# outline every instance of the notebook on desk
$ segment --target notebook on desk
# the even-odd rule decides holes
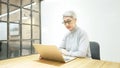
[[[77,57],[64,56],[62,54],[57,47],[58,46],[52,45],[47,45],[37,44],[33,44],[34,47],[36,52],[40,54],[40,56],[44,59],[57,61],[62,62],[68,62],[76,58]]]

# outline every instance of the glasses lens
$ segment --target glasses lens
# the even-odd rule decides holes
[[[64,24],[68,23],[69,25],[71,22],[71,20],[67,19],[69,20],[64,21]]]

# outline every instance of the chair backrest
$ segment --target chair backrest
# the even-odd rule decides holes
[[[2,43],[0,40],[0,53],[2,49],[2,47],[1,49]]]
[[[96,59],[100,60],[100,48],[99,43],[94,41],[90,41],[90,47],[91,55],[92,59]]]

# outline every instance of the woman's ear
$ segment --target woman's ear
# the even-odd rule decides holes
[[[75,24],[77,20],[75,17]]]

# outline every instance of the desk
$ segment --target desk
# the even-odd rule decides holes
[[[112,62],[104,61],[100,60],[96,60],[85,58],[78,58],[72,61],[67,63],[63,63],[52,61],[44,60],[40,60],[38,59],[39,55],[38,54],[34,54],[36,55],[33,55],[21,57],[10,59],[4,60],[0,60],[0,68],[120,68],[120,63]]]

